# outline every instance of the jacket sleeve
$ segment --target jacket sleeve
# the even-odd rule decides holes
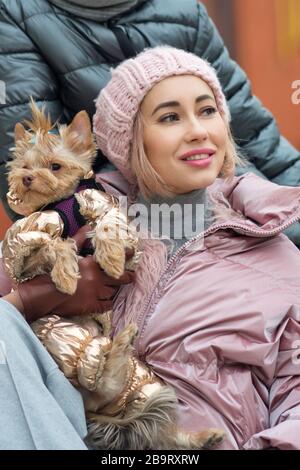
[[[91,391],[96,391],[106,360],[108,354],[112,346],[112,341],[107,337],[102,335],[100,327],[96,321],[90,318],[65,319],[56,315],[52,315],[42,318],[31,324],[32,329],[39,338],[47,350],[52,356],[66,377],[76,386],[80,386]]]
[[[17,282],[26,280],[23,273],[24,264],[30,255],[35,250],[40,248],[44,245],[49,245],[52,239],[56,239],[62,235],[63,231],[63,222],[57,211],[46,211],[42,212],[35,212],[26,217],[18,220],[8,229],[2,245],[3,261],[5,267],[11,278]]]
[[[39,52],[37,44],[27,35],[22,16],[21,1],[19,9],[13,9],[14,17],[8,10],[9,1],[0,0],[0,77],[2,89],[6,92],[1,94],[0,111],[0,197],[5,208],[12,220],[19,218],[8,206],[6,201],[7,185],[5,164],[9,158],[9,150],[13,143],[13,130],[16,122],[30,118],[30,110],[28,103],[31,95],[37,102],[44,101],[54,121],[62,114],[62,105],[58,97],[58,86],[55,76]]]
[[[254,449],[277,448],[283,450],[300,450],[300,339],[300,303],[292,306],[289,312],[289,316],[281,328],[282,329],[280,337],[275,376],[273,381],[269,389],[269,398],[270,428],[254,435],[244,446],[247,449]]]
[[[203,58],[207,59],[216,69],[230,107],[232,119],[231,125],[234,137],[242,154],[249,160],[249,164],[245,169],[238,168],[238,174],[251,171],[280,185],[293,186],[300,186],[300,152],[293,147],[279,132],[277,125],[273,116],[252,93],[250,84],[244,71],[231,59],[225,46],[215,26],[208,16],[204,6],[199,3],[199,18],[197,38],[194,48],[194,53]],[[300,247],[300,223],[299,222],[286,234]]]

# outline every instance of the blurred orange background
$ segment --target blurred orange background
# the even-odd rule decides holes
[[[4,210],[2,204],[0,204],[0,241],[2,240],[7,229],[10,226],[11,222]]]
[[[274,115],[277,120],[281,132],[296,148],[300,149],[300,104],[292,104],[292,97],[294,91],[291,86],[296,80],[300,80],[300,0],[203,0],[212,18],[216,24],[232,57],[243,67],[252,83],[253,92]],[[0,203],[0,240],[3,239],[4,234],[10,223]],[[297,96],[300,100],[300,91]]]
[[[281,132],[294,146],[300,150],[300,104],[292,104],[292,96],[295,91],[291,86],[295,81],[300,80],[300,0],[203,0],[210,15],[216,24],[231,55],[246,72],[251,82],[253,92],[272,113],[275,117]],[[300,90],[297,94],[300,102]]]

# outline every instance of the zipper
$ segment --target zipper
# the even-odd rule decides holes
[[[230,228],[238,230],[244,235],[250,235],[260,238],[267,238],[280,233],[295,223],[300,220],[300,211],[297,215],[278,227],[267,231],[262,232],[261,229],[255,229],[247,227],[245,225],[237,223],[224,223],[213,225],[190,240],[184,243],[180,248],[168,261],[159,279],[145,302],[144,307],[137,319],[137,326],[140,333],[135,342],[135,348],[139,357],[143,360],[146,359],[140,350],[140,345],[143,334],[146,327],[145,323],[152,311],[151,308],[147,315],[145,315],[150,303],[154,301],[158,302],[161,296],[162,290],[168,279],[172,274],[176,267],[176,263],[173,270],[169,273],[170,268],[181,255],[190,245],[204,237],[213,233],[221,229],[230,229]]]

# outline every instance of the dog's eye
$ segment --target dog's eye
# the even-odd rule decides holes
[[[60,169],[61,167],[61,165],[56,163],[52,163],[54,164],[51,164],[51,170],[56,171]]]
[[[29,168],[25,165],[21,168],[26,169],[27,169]]]

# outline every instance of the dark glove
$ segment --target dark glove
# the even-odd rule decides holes
[[[134,279],[134,273],[126,271],[122,277],[117,280],[110,277],[101,269],[91,256],[79,259],[79,268],[81,277],[78,281],[77,289],[74,295],[70,296],[62,293],[57,290],[48,275],[42,275],[37,277],[18,286],[18,292],[24,306],[24,314],[26,319],[29,323],[50,313],[55,313],[64,317],[96,313],[101,313],[112,308],[112,299],[121,285],[131,283]],[[83,228],[74,236],[79,251],[85,240],[85,234],[88,228]],[[129,259],[134,254],[130,252],[125,256]]]

